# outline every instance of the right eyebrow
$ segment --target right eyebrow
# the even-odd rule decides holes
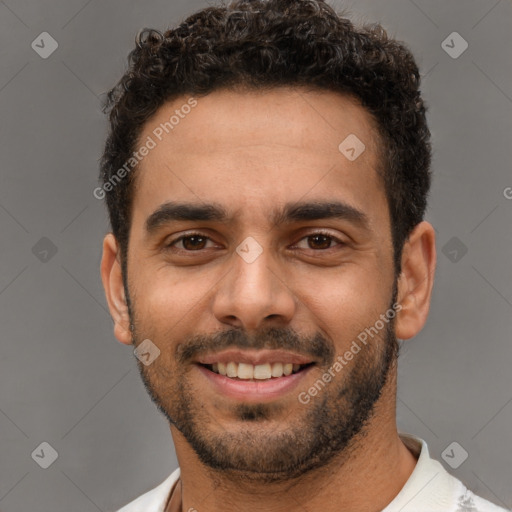
[[[209,204],[179,203],[177,202],[166,202],[158,207],[147,219],[145,224],[147,232],[151,233],[163,225],[175,221],[209,221],[226,222],[230,219],[225,209],[220,205],[215,203]]]

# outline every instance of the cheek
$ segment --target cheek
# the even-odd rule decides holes
[[[208,295],[216,281],[205,274],[179,273],[170,268],[153,271],[140,272],[134,281],[135,298],[138,320],[148,327],[154,325],[153,330],[168,330],[182,322],[187,323],[195,316],[202,306],[203,301],[208,300]]]
[[[301,286],[296,288],[304,314],[310,322],[324,330],[335,340],[343,346],[348,343],[367,327],[374,324],[381,314],[387,310],[391,296],[392,285],[384,275],[365,267],[354,264],[350,264],[336,269],[318,271],[314,273],[310,272],[307,278],[303,279]]]

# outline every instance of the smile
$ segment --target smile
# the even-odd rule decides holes
[[[296,373],[314,363],[310,363],[302,365],[298,364],[277,362],[273,363],[266,363],[255,365],[248,363],[231,362],[226,363],[220,362],[203,366],[216,374],[224,375],[231,379],[248,380],[265,380],[279,378]]]
[[[227,350],[219,353],[211,353],[195,361],[195,367],[199,370],[200,378],[204,378],[208,390],[227,398],[239,401],[255,403],[270,402],[290,394],[294,390],[299,387],[316,363],[307,357],[282,350],[262,350],[258,351],[244,350]]]

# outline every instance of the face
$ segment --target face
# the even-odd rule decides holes
[[[390,222],[383,182],[378,174],[377,137],[372,119],[355,100],[333,93],[284,88],[263,93],[219,91],[197,99],[194,107],[187,96],[162,107],[147,124],[139,140],[155,142],[137,171],[127,264],[127,290],[132,340],[137,345],[148,338],[161,352],[149,366],[138,362],[144,384],[156,404],[206,465],[241,478],[274,481],[296,477],[349,451],[351,442],[371,418],[395,357],[396,341],[392,320],[381,321],[396,299]],[[353,134],[364,144],[364,151],[354,159],[362,146],[352,140],[340,150],[340,143]],[[178,111],[179,119],[167,133],[161,127]]]

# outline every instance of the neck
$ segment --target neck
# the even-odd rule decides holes
[[[180,468],[182,511],[195,510],[202,512],[257,510],[264,512],[288,512],[291,504],[297,504],[297,508],[327,512],[351,511],[356,512],[377,512],[383,510],[401,490],[414,469],[416,460],[399,438],[396,426],[395,407],[389,407],[391,399],[394,405],[395,389],[385,389],[376,406],[373,417],[367,424],[365,430],[353,439],[349,447],[326,465],[288,482],[272,484],[254,482],[241,484],[237,481],[230,481],[226,475],[212,470],[201,463],[179,431],[171,426]]]

